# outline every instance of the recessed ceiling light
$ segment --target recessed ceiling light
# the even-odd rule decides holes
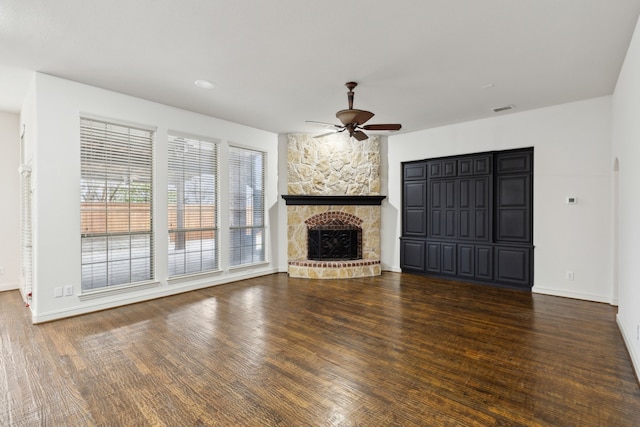
[[[213,82],[206,80],[201,79],[195,81],[195,85],[199,87],[199,88],[208,89],[212,89],[216,86],[215,85]]]

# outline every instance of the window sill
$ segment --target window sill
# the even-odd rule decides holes
[[[253,269],[257,267],[266,266],[270,265],[270,261],[262,261],[250,264],[246,264],[235,266],[231,266],[229,267],[229,271],[238,271],[250,269]]]
[[[217,275],[222,273],[222,270],[212,270],[204,272],[187,274],[169,277],[167,280],[168,284],[177,283],[194,279],[198,279],[210,277]]]
[[[130,284],[100,288],[100,289],[89,291],[79,294],[78,298],[82,301],[91,300],[101,298],[146,289],[158,286],[161,282],[157,281],[146,281],[144,282],[138,282]]]

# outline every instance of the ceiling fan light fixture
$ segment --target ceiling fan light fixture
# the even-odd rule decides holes
[[[336,117],[341,121],[343,125],[352,124],[362,124],[374,115],[373,113],[364,110],[352,109],[347,109],[336,112]]]

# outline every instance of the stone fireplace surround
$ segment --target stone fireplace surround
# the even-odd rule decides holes
[[[289,134],[288,138],[287,195],[283,195],[287,205],[288,272],[291,277],[326,279],[375,276],[381,274],[380,247],[381,202],[386,197],[380,195],[380,137],[372,134],[367,140],[358,141],[343,134],[336,134],[320,138],[305,134]],[[357,223],[362,229],[362,258],[357,260],[333,261],[308,261],[307,230],[319,221],[325,222],[335,220]]]

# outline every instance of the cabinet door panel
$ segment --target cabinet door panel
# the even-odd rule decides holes
[[[446,160],[442,162],[442,166],[443,176],[445,177],[455,177],[457,174],[457,160]]]
[[[475,214],[474,221],[475,219],[474,228],[474,239],[480,241],[488,241],[490,237],[489,228],[488,212],[485,210],[475,210],[474,213]]]
[[[529,182],[528,175],[516,175],[512,176],[501,176],[497,178],[498,189],[497,198],[498,206],[502,208],[515,207],[526,207],[527,201]]]
[[[427,248],[426,271],[434,273],[440,273],[441,269],[441,258],[440,243],[427,242]]]
[[[428,196],[429,202],[429,222],[430,226],[429,231],[429,236],[434,237],[442,237],[445,235],[444,224],[444,208],[443,204],[444,194],[443,188],[444,186],[442,181],[439,180],[435,181],[430,181],[429,187],[430,191]]]
[[[457,270],[456,261],[456,244],[446,243],[441,243],[441,250],[442,256],[441,271],[442,273],[455,275]]]
[[[531,172],[531,152],[518,152],[516,153],[500,153],[496,155],[496,173],[500,174],[505,173]]]
[[[473,197],[474,209],[473,228],[473,239],[481,241],[489,241],[491,238],[491,219],[490,215],[491,203],[491,192],[490,177],[487,176],[474,179],[473,184],[474,193]]]
[[[462,240],[468,240],[473,238],[473,220],[471,210],[467,209],[461,209],[458,213],[459,223],[458,234],[458,238]]]
[[[450,238],[457,238],[456,227],[456,210],[446,210],[444,213],[444,218],[445,222],[444,226],[445,230],[445,237]]]
[[[472,199],[473,195],[472,190],[473,190],[472,183],[472,179],[460,179],[459,182],[459,207],[462,209],[468,209],[472,207]]]
[[[440,161],[433,161],[428,163],[428,177],[431,178],[439,178],[443,176],[442,169],[442,162]]]
[[[472,175],[474,174],[473,165],[473,159],[469,158],[465,158],[463,159],[459,159],[458,162],[458,175],[461,176],[465,176]]]
[[[468,277],[473,278],[475,275],[474,264],[475,258],[474,249],[474,245],[458,244],[458,275],[464,277]]]
[[[426,181],[409,181],[404,183],[404,191],[403,230],[403,235],[418,236],[426,237],[427,233],[427,217],[426,194]]]
[[[425,241],[401,240],[401,267],[404,271],[406,269],[421,272],[425,272]]]
[[[529,259],[530,249],[526,248],[508,247],[495,247],[495,279],[500,282],[519,285],[529,285]]]
[[[489,246],[475,246],[475,278],[483,280],[493,280],[493,247]]]
[[[457,181],[448,180],[444,182],[445,198],[444,196],[445,203],[444,207],[447,209],[457,209],[457,200],[456,193]]]
[[[443,181],[430,181],[430,189],[429,200],[431,209],[439,209],[443,208],[443,204],[442,199],[443,201],[442,193]]]
[[[481,156],[474,159],[474,174],[477,175],[490,174],[492,171],[492,155],[487,155],[485,156]]]
[[[483,177],[481,178],[475,178],[473,181],[474,187],[473,185],[474,196],[473,201],[475,209],[488,209],[490,205],[490,192],[489,177]]]
[[[403,224],[404,226],[404,234],[408,236],[425,237],[427,236],[426,229],[427,225],[426,210],[424,209],[410,209],[406,208],[404,212]]]
[[[418,207],[425,208],[426,206],[426,181],[412,181],[410,182],[406,182],[404,186],[404,201],[405,207],[409,207],[414,208]]]
[[[498,239],[501,241],[528,241],[528,212],[523,209],[503,209],[498,211],[497,215],[498,235]]]
[[[432,210],[430,213],[430,224],[431,226],[429,235],[432,237],[440,237],[444,236],[443,224],[442,217],[443,214],[441,210]]]
[[[408,164],[404,165],[404,171],[403,175],[405,181],[412,180],[424,180],[427,178],[426,173],[426,163],[418,163],[416,164]]]
[[[495,210],[496,236],[496,242],[510,242],[531,243],[531,212],[530,175],[507,175],[496,177],[496,206]]]
[[[456,192],[458,181],[448,180],[444,182],[444,210],[443,215],[444,225],[444,237],[453,239],[457,237],[457,217],[458,205],[457,190]]]
[[[459,191],[458,228],[458,238],[464,240],[469,240],[473,238],[473,190],[472,179],[461,179],[459,182]]]

